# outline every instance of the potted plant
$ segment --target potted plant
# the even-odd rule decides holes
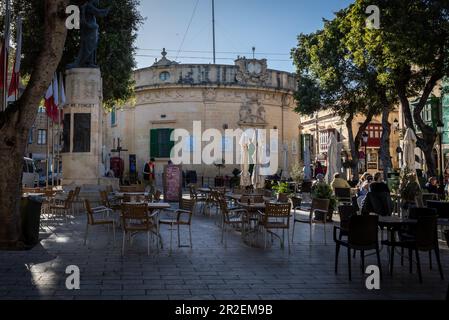
[[[333,190],[331,186],[323,182],[324,183],[318,183],[313,186],[312,191],[312,197],[318,199],[328,199],[330,200],[328,213],[327,217],[327,221],[332,221],[332,216],[336,207],[337,203]],[[322,217],[315,217],[318,219],[323,221]]]
[[[278,201],[282,198],[283,194],[284,195],[288,196],[290,193],[290,191],[288,183],[284,182],[277,182],[279,183],[275,184],[272,186],[272,190],[276,193]]]
[[[291,178],[299,185],[303,182],[304,178],[304,174],[303,165],[299,164],[301,163],[296,163],[292,168],[290,174]]]

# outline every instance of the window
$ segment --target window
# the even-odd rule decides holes
[[[161,72],[159,76],[160,80],[163,81],[168,81],[170,78],[170,73],[166,71],[162,72]]]
[[[381,141],[382,131],[382,126],[379,124],[369,124],[366,130],[369,136],[368,143],[366,144],[370,147],[380,147]]]
[[[171,134],[174,129],[151,129],[150,134],[150,157],[159,158],[171,158],[171,151],[174,146],[174,141],[171,141]]]
[[[116,109],[117,108],[113,107],[111,113],[111,126],[116,126],[117,124],[116,113]]]
[[[39,129],[38,132],[38,136],[37,141],[38,145],[43,145],[47,144],[47,130],[43,129]]]
[[[74,115],[74,124],[73,147],[73,152],[77,152],[81,153],[86,152],[90,152],[91,128],[91,114],[87,113],[78,113]]]

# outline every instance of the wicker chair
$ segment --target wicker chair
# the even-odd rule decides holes
[[[87,221],[85,234],[84,241],[84,245],[86,245],[88,237],[89,227],[93,226],[104,225],[102,226],[107,225],[109,231],[109,226],[112,226],[113,238],[113,246],[115,246],[115,220],[111,218],[104,218],[104,213],[108,210],[106,209],[96,209],[91,207],[89,200],[85,199],[84,202],[86,212],[87,216]],[[98,214],[102,213],[103,214],[103,218],[98,220],[95,216]]]
[[[225,242],[224,243],[226,249],[227,245],[227,240],[225,235],[228,227],[240,227],[242,231],[242,237],[244,234],[245,214],[248,215],[247,210],[239,208],[240,209],[229,209],[227,203],[224,199],[220,199],[219,203],[220,205],[220,209],[222,216],[222,232],[221,243]]]
[[[312,225],[315,223],[323,223],[324,227],[324,236],[325,244],[327,244],[326,225],[326,217],[327,217],[330,200],[328,199],[321,199],[313,198],[312,201],[311,207],[308,213],[308,218],[302,218],[295,212],[294,222],[292,235],[292,239],[294,238],[294,234],[296,223],[302,223],[309,224],[310,234],[310,240],[312,243]],[[319,220],[314,219],[315,213],[321,213],[323,218]],[[301,212],[308,212],[303,210],[298,210]]]
[[[285,238],[285,230],[287,230],[288,249],[290,254],[290,239],[289,234],[291,211],[291,203],[267,203],[265,208],[265,212],[259,212],[260,216],[261,214],[260,225],[265,229],[264,238],[264,243],[265,249],[267,242],[267,232],[279,238],[281,242],[281,248],[284,248]],[[282,229],[282,238],[272,231],[273,230]]]
[[[74,216],[75,214],[79,214],[82,206],[82,202],[80,198],[81,187],[77,186],[74,190],[73,201],[73,206],[72,208]]]
[[[189,230],[189,234],[190,248],[192,248],[192,241],[191,224],[193,212],[195,204],[195,200],[191,199],[181,199],[179,205],[179,209],[175,210],[176,218],[172,219],[163,219],[159,220],[159,225],[166,225],[170,226],[170,251],[172,251],[172,247],[173,231],[175,225],[177,228],[178,243],[178,247],[182,247],[180,241],[180,226],[188,226]]]
[[[74,191],[69,191],[69,193],[67,197],[63,201],[61,204],[50,204],[49,209],[54,218],[59,215],[59,216],[63,216],[67,224],[68,220],[68,216],[71,212],[73,203]]]
[[[197,205],[201,203],[201,208],[200,210],[202,213],[206,199],[206,196],[197,192],[196,185],[194,184],[190,184],[189,187],[190,199],[191,199],[195,200],[195,204]]]
[[[147,204],[131,205],[123,204],[121,208],[122,214],[123,239],[122,246],[122,255],[125,255],[125,250],[126,238],[132,239],[131,237],[139,233],[147,233],[147,254],[150,255],[150,236],[157,235],[157,242],[159,242],[159,234],[158,225],[155,221],[156,212],[151,215],[148,214]],[[159,243],[157,243],[157,247],[159,248]]]

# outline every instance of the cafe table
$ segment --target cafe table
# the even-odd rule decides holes
[[[147,192],[116,192],[112,194],[118,198],[122,198],[125,196],[123,195],[136,196],[147,196],[150,194]]]
[[[378,226],[382,228],[386,228],[388,233],[388,239],[385,241],[381,241],[381,245],[388,245],[392,242],[396,241],[396,232],[402,228],[406,226],[418,224],[416,219],[409,219],[403,218],[396,216],[379,216]],[[390,259],[390,247],[388,247],[388,256]],[[389,265],[391,262],[389,260]]]

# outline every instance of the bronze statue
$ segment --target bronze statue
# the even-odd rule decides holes
[[[99,9],[99,0],[90,0],[80,7],[80,47],[78,55],[75,61],[67,66],[67,69],[78,68],[97,68],[96,61],[96,55],[99,37],[99,27],[96,20],[96,17],[106,17],[110,9]]]

